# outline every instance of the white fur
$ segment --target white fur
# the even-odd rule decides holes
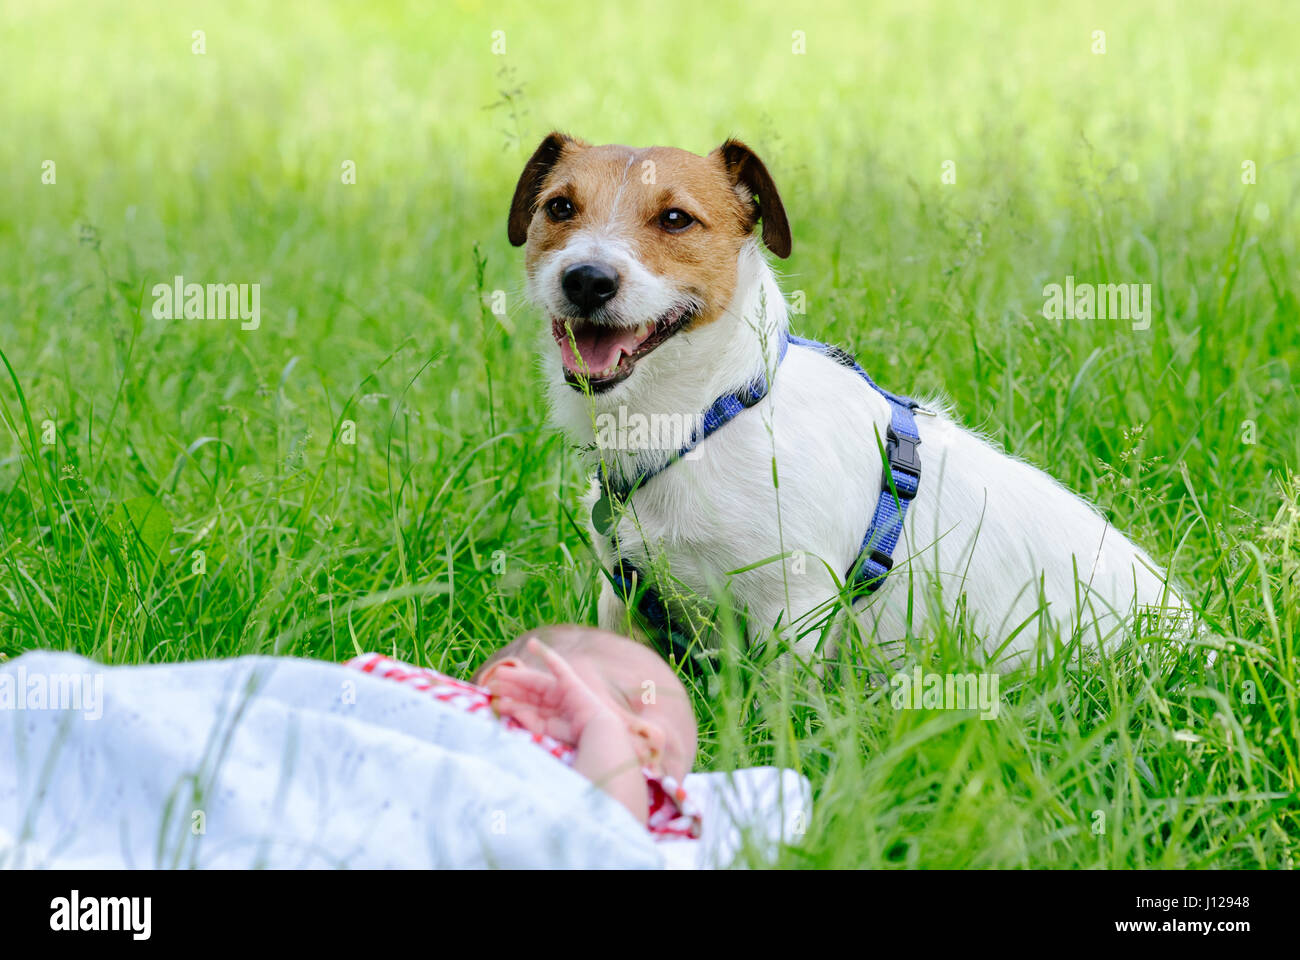
[[[841,579],[855,559],[880,493],[881,463],[877,443],[890,421],[889,404],[849,369],[808,349],[791,346],[766,398],[703,441],[694,455],[657,475],[632,497],[635,518],[625,515],[617,531],[624,556],[645,571],[647,554],[665,554],[673,578],[704,595],[723,583],[728,572],[785,552],[786,558],[729,579],[737,609],[748,609],[751,630],[805,624],[836,595],[833,573]],[[955,601],[964,593],[967,616],[992,653],[1025,622],[1037,618],[1045,598],[1053,636],[1065,642],[1078,627],[1092,644],[1112,642],[1137,605],[1183,607],[1149,557],[1080,498],[1045,473],[1004,453],[940,413],[917,416],[923,472],[918,496],[910,507],[889,578],[878,592],[857,602],[856,611],[868,634],[884,644],[905,637],[910,573],[915,594],[912,631],[923,635],[932,616],[950,616]],[[676,335],[642,360],[627,380],[601,395],[585,396],[564,383],[558,352],[548,335],[542,351],[556,423],[579,445],[592,445],[594,417],[620,408],[646,415],[704,411],[716,397],[744,386],[762,369],[774,369],[778,335],[788,324],[785,300],[756,242],[750,242],[739,257],[737,294],[723,316],[701,329]],[[641,279],[620,316],[626,323],[653,318],[665,299]],[[1032,655],[1041,630],[1033,621],[1007,644],[999,659],[1009,665]],[[598,608],[602,627],[626,631],[628,623],[622,602],[607,582]],[[605,463],[629,476],[664,452],[604,451]],[[557,270],[546,270],[529,283],[534,299],[545,306],[559,295]],[[614,559],[607,538],[592,532],[607,569]],[[582,255],[618,255],[621,248],[594,242]],[[798,640],[797,651],[810,654],[821,636],[818,630]],[[772,483],[773,455],[779,468],[779,492]],[[594,481],[584,506],[588,511],[598,494]],[[905,394],[906,384],[886,385]]]

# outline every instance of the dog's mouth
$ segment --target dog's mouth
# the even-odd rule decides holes
[[[566,382],[580,390],[585,383],[594,392],[601,392],[626,379],[639,361],[687,325],[694,317],[694,310],[687,304],[674,308],[656,320],[645,322],[635,328],[606,325],[582,318],[552,318],[552,334],[560,349]]]

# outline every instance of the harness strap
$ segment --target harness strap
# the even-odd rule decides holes
[[[909,506],[919,490],[921,464],[917,448],[921,442],[914,415],[920,403],[880,388],[847,351],[809,339],[788,335],[781,338],[777,364],[783,361],[790,345],[814,350],[853,370],[890,403],[891,419],[886,431],[880,495],[857,556],[846,574],[845,581],[868,592],[877,591],[894,565],[893,552],[898,543]],[[657,466],[638,473],[629,483],[614,483],[601,466],[597,471],[602,493],[592,511],[593,525],[609,536],[617,558],[609,578],[628,602],[635,602],[635,608],[661,641],[667,641],[675,662],[694,668],[687,641],[673,628],[666,605],[636,568],[619,555],[611,497],[624,504],[639,487],[695,449],[709,436],[767,395],[770,388],[765,371],[738,392],[720,397],[709,407],[690,439],[674,456]]]
[[[907,510],[919,489],[921,465],[917,448],[921,442],[913,411],[919,407],[917,401],[883,390],[866,372],[851,355],[839,348],[791,335],[790,343],[817,351],[854,371],[890,403],[891,421],[886,431],[884,464],[882,468],[881,493],[857,556],[845,579],[873,593],[880,588],[893,565],[893,552],[901,535]]]
[[[766,372],[764,371],[737,392],[718,397],[705,412],[686,443],[664,462],[641,471],[628,481],[609,477],[605,472],[603,462],[597,469],[603,497],[606,493],[624,504],[635,491],[661,472],[688,455],[706,439],[741,413],[761,401],[770,390]],[[783,336],[779,344],[777,366],[785,359],[791,339]]]

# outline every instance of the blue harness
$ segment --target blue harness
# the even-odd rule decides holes
[[[913,412],[921,406],[914,400],[888,392],[877,385],[851,355],[837,347],[794,336],[782,336],[777,363],[784,361],[789,345],[814,350],[853,370],[891,404],[891,422],[886,432],[885,459],[881,481],[881,492],[858,554],[844,577],[854,595],[877,591],[894,565],[893,556],[909,505],[918,492],[922,466],[917,451],[920,441]],[[619,554],[611,498],[623,504],[648,481],[695,449],[698,445],[745,410],[761,401],[770,390],[765,372],[739,391],[718,398],[709,408],[685,445],[672,457],[655,468],[641,472],[629,483],[613,483],[601,466],[597,475],[602,493],[592,511],[593,526],[611,540],[617,559],[609,578],[624,599],[636,609],[649,628],[669,647],[675,661],[689,665],[689,638],[673,626],[668,608],[638,570]]]

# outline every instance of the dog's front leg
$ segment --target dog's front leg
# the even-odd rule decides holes
[[[623,633],[629,630],[631,619],[628,615],[627,605],[608,580],[602,577],[600,596],[598,600],[598,624],[602,629],[618,633]]]
[[[598,604],[598,624],[602,629],[628,637],[652,647],[651,639],[630,614],[625,602],[608,579],[602,578],[602,586]]]

